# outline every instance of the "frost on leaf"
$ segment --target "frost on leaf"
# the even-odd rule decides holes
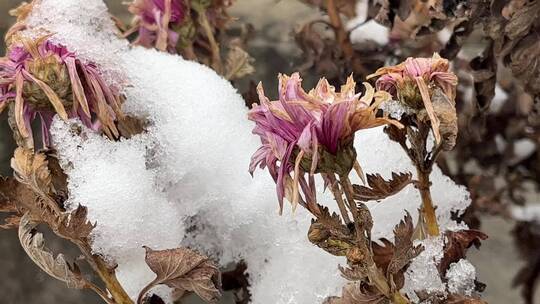
[[[162,284],[174,289],[176,294],[182,294],[186,292],[194,292],[200,297],[207,302],[214,303],[220,298],[221,294],[219,289],[221,284],[219,269],[205,256],[201,255],[191,249],[181,248],[155,251],[145,246],[146,252],[146,263],[157,276],[157,277],[144,288],[139,295],[137,303],[142,304],[146,294],[155,286]]]
[[[35,231],[36,224],[32,223],[29,215],[27,212],[21,219],[18,232],[21,245],[27,254],[32,260],[37,265],[44,271],[51,276],[66,283],[71,288],[81,289],[87,287],[87,282],[82,276],[76,264],[72,265],[68,264],[63,255],[61,254],[55,258],[51,252],[45,247],[43,235]]]
[[[392,177],[390,180],[386,180],[379,174],[367,174],[367,182],[369,187],[357,185],[354,185],[354,191],[355,199],[362,201],[377,200],[381,200],[393,195],[401,191],[405,186],[409,185],[412,181],[412,173],[396,173],[392,172]]]

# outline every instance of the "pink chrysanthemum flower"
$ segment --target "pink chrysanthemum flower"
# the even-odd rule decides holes
[[[32,137],[31,123],[36,117],[41,120],[43,142],[45,147],[49,145],[49,129],[54,115],[58,114],[62,119],[77,118],[85,125],[95,130],[102,129],[109,137],[118,137],[118,131],[114,123],[115,118],[122,115],[120,110],[121,98],[117,91],[109,87],[102,78],[99,71],[93,63],[84,63],[65,47],[50,41],[47,36],[34,40],[20,36],[14,36],[6,57],[0,58],[0,112],[4,110],[10,102],[14,102],[14,115],[17,128],[21,136],[33,142]]]
[[[129,5],[129,11],[135,15],[134,23],[135,25],[134,29],[138,31],[139,36],[135,43],[149,48],[154,47],[162,51],[167,51],[174,53],[179,38],[179,34],[172,27],[181,25],[184,20],[186,12],[185,4],[180,0],[136,0]]]
[[[387,91],[396,98],[412,108],[417,109],[425,108],[430,119],[437,143],[441,142],[441,136],[439,132],[439,120],[435,114],[431,100],[431,88],[434,86],[439,87],[450,100],[454,100],[455,98],[458,80],[456,75],[450,71],[449,62],[435,53],[432,58],[408,58],[406,61],[395,66],[384,67],[379,69],[373,74],[368,76],[368,79],[374,77],[380,77],[376,83],[376,89]]]
[[[346,175],[355,166],[356,156],[353,146],[354,133],[359,130],[396,122],[384,117],[376,117],[378,105],[391,97],[387,92],[377,92],[366,82],[366,94],[361,98],[355,91],[355,83],[351,76],[338,94],[325,79],[320,80],[316,88],[307,93],[302,89],[300,75],[296,72],[291,77],[280,75],[279,100],[271,102],[265,95],[261,84],[258,89],[260,105],[255,105],[247,117],[256,123],[253,133],[261,137],[262,145],[252,156],[249,170],[252,174],[258,165],[261,169],[267,167],[277,186],[277,192],[281,213],[283,206],[283,198],[287,197],[295,207],[298,203],[313,211],[317,209],[316,205],[314,173]],[[302,191],[306,200],[299,196],[299,187]],[[308,181],[304,178],[308,173]],[[292,171],[294,176],[289,176]]]

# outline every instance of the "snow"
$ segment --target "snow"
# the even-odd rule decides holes
[[[419,303],[420,301],[415,291],[424,291],[430,293],[444,295],[446,294],[446,287],[440,277],[437,266],[443,256],[444,236],[440,236],[440,237],[427,239],[422,241],[416,241],[414,245],[422,244],[425,248],[423,252],[412,261],[405,274],[405,285],[402,289],[413,303]]]
[[[512,206],[510,210],[513,218],[519,221],[533,222],[540,223],[540,205],[535,203],[536,204],[528,204],[524,206]]]
[[[66,123],[56,119],[52,131],[53,141],[69,179],[70,207],[82,204],[88,207],[90,221],[98,223],[92,234],[93,250],[118,264],[117,272],[119,280],[133,299],[144,285],[155,277],[145,264],[143,245],[158,249],[189,246],[210,255],[223,266],[243,258],[247,262],[252,286],[253,303],[320,303],[326,296],[339,294],[345,281],[340,275],[336,265],[345,263],[345,259],[332,256],[309,243],[306,236],[311,221],[306,211],[300,209],[293,215],[288,207],[283,216],[279,217],[274,183],[267,172],[257,171],[253,179],[247,172],[250,156],[258,147],[260,140],[251,134],[252,123],[247,120],[245,103],[230,83],[205,66],[171,55],[138,47],[130,48],[125,40],[117,37],[111,21],[101,0],[42,0],[30,18],[29,24],[55,32],[54,38],[86,60],[97,63],[112,84],[123,85],[126,101],[123,111],[147,119],[149,123],[147,132],[119,142],[112,142],[87,130],[73,122]],[[361,165],[366,173],[380,173],[388,179],[393,172],[415,171],[412,165],[399,145],[390,141],[380,128],[359,132],[355,142]],[[420,200],[419,192],[412,186],[408,186],[402,192],[381,202],[369,204],[375,223],[373,238],[386,237],[392,239],[392,229],[403,218],[406,209],[416,218]],[[436,167],[432,175],[434,203],[438,206],[438,219],[443,229],[458,229],[458,225],[450,219],[450,211],[463,210],[470,202],[467,191],[456,185]],[[420,271],[408,273],[408,280],[417,282],[429,274]],[[321,186],[318,201],[332,203],[330,193],[324,193]],[[441,249],[434,242],[432,252],[425,259],[432,257]]]
[[[471,296],[473,292],[475,287],[476,271],[475,267],[468,261],[464,259],[462,259],[457,262],[451,264],[446,274],[448,290],[450,293],[466,295]]]

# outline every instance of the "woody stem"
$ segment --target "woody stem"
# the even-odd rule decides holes
[[[96,255],[91,255],[91,250],[87,244],[81,242],[77,244],[87,261],[94,270],[99,276],[104,283],[107,289],[113,298],[115,304],[133,304],[133,302],[129,296],[125,291],[117,279],[115,275],[114,270],[111,270],[107,264],[103,259]]]
[[[390,287],[384,275],[374,262],[371,247],[371,241],[366,237],[364,229],[360,222],[361,218],[358,213],[358,208],[353,197],[353,187],[348,176],[340,176],[340,182],[344,190],[345,195],[347,199],[348,205],[353,215],[357,239],[358,239],[358,245],[366,254],[366,262],[368,266],[368,276],[370,281],[380,292],[386,296],[390,296]]]
[[[422,205],[421,210],[423,220],[424,219],[428,234],[431,236],[439,236],[439,227],[437,221],[435,210],[432,199],[430,189],[430,182],[429,177],[431,170],[422,170],[421,168],[417,167],[418,180],[417,187],[420,193],[422,201]]]

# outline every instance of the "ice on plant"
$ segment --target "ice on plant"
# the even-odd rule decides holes
[[[451,264],[446,274],[448,290],[450,293],[461,294],[471,296],[474,290],[475,285],[476,273],[476,269],[468,260],[462,259],[457,262]]]
[[[445,297],[446,291],[445,285],[441,279],[437,267],[443,256],[444,236],[440,236],[436,238],[432,238],[421,241],[416,241],[416,243],[421,243],[424,247],[424,251],[412,261],[405,274],[405,285],[402,289],[413,303],[419,303],[420,301],[415,291],[425,291],[429,293],[439,294]]]
[[[331,256],[308,242],[306,235],[311,219],[303,209],[292,214],[287,207],[283,216],[279,217],[274,183],[266,172],[258,171],[252,179],[248,172],[249,159],[260,143],[251,135],[252,123],[247,120],[245,103],[230,83],[205,66],[175,56],[137,47],[130,48],[125,40],[118,38],[102,0],[42,0],[32,15],[30,24],[54,33],[54,38],[82,57],[99,65],[113,85],[123,85],[126,98],[124,109],[126,113],[146,118],[149,123],[147,132],[119,142],[112,142],[95,134],[74,122],[66,123],[57,119],[52,130],[53,140],[59,153],[63,168],[69,176],[70,205],[73,209],[79,204],[87,206],[89,219],[97,224],[93,232],[93,250],[118,264],[117,272],[120,281],[134,299],[142,287],[155,276],[145,264],[143,245],[158,249],[188,245],[212,256],[223,266],[244,259],[249,266],[253,303],[319,303],[328,296],[338,294],[345,282],[336,267],[346,259]],[[398,145],[391,143],[380,127],[358,133],[355,143],[359,161],[366,173],[377,172],[388,178],[392,172],[413,171],[414,167]],[[418,192],[412,185],[395,196],[369,205],[375,221],[373,236],[392,238],[392,228],[403,218],[406,209],[416,218],[420,200]],[[469,203],[468,193],[436,169],[432,176],[434,202],[438,205],[439,222],[443,229],[455,229],[458,225],[450,219],[450,211],[463,210]],[[410,291],[420,286],[416,283],[432,276],[433,257],[440,253],[441,244],[434,241],[426,251],[413,262],[413,271],[406,273]],[[332,204],[332,200],[320,184],[320,200]],[[438,276],[433,276],[432,288],[440,288]]]

